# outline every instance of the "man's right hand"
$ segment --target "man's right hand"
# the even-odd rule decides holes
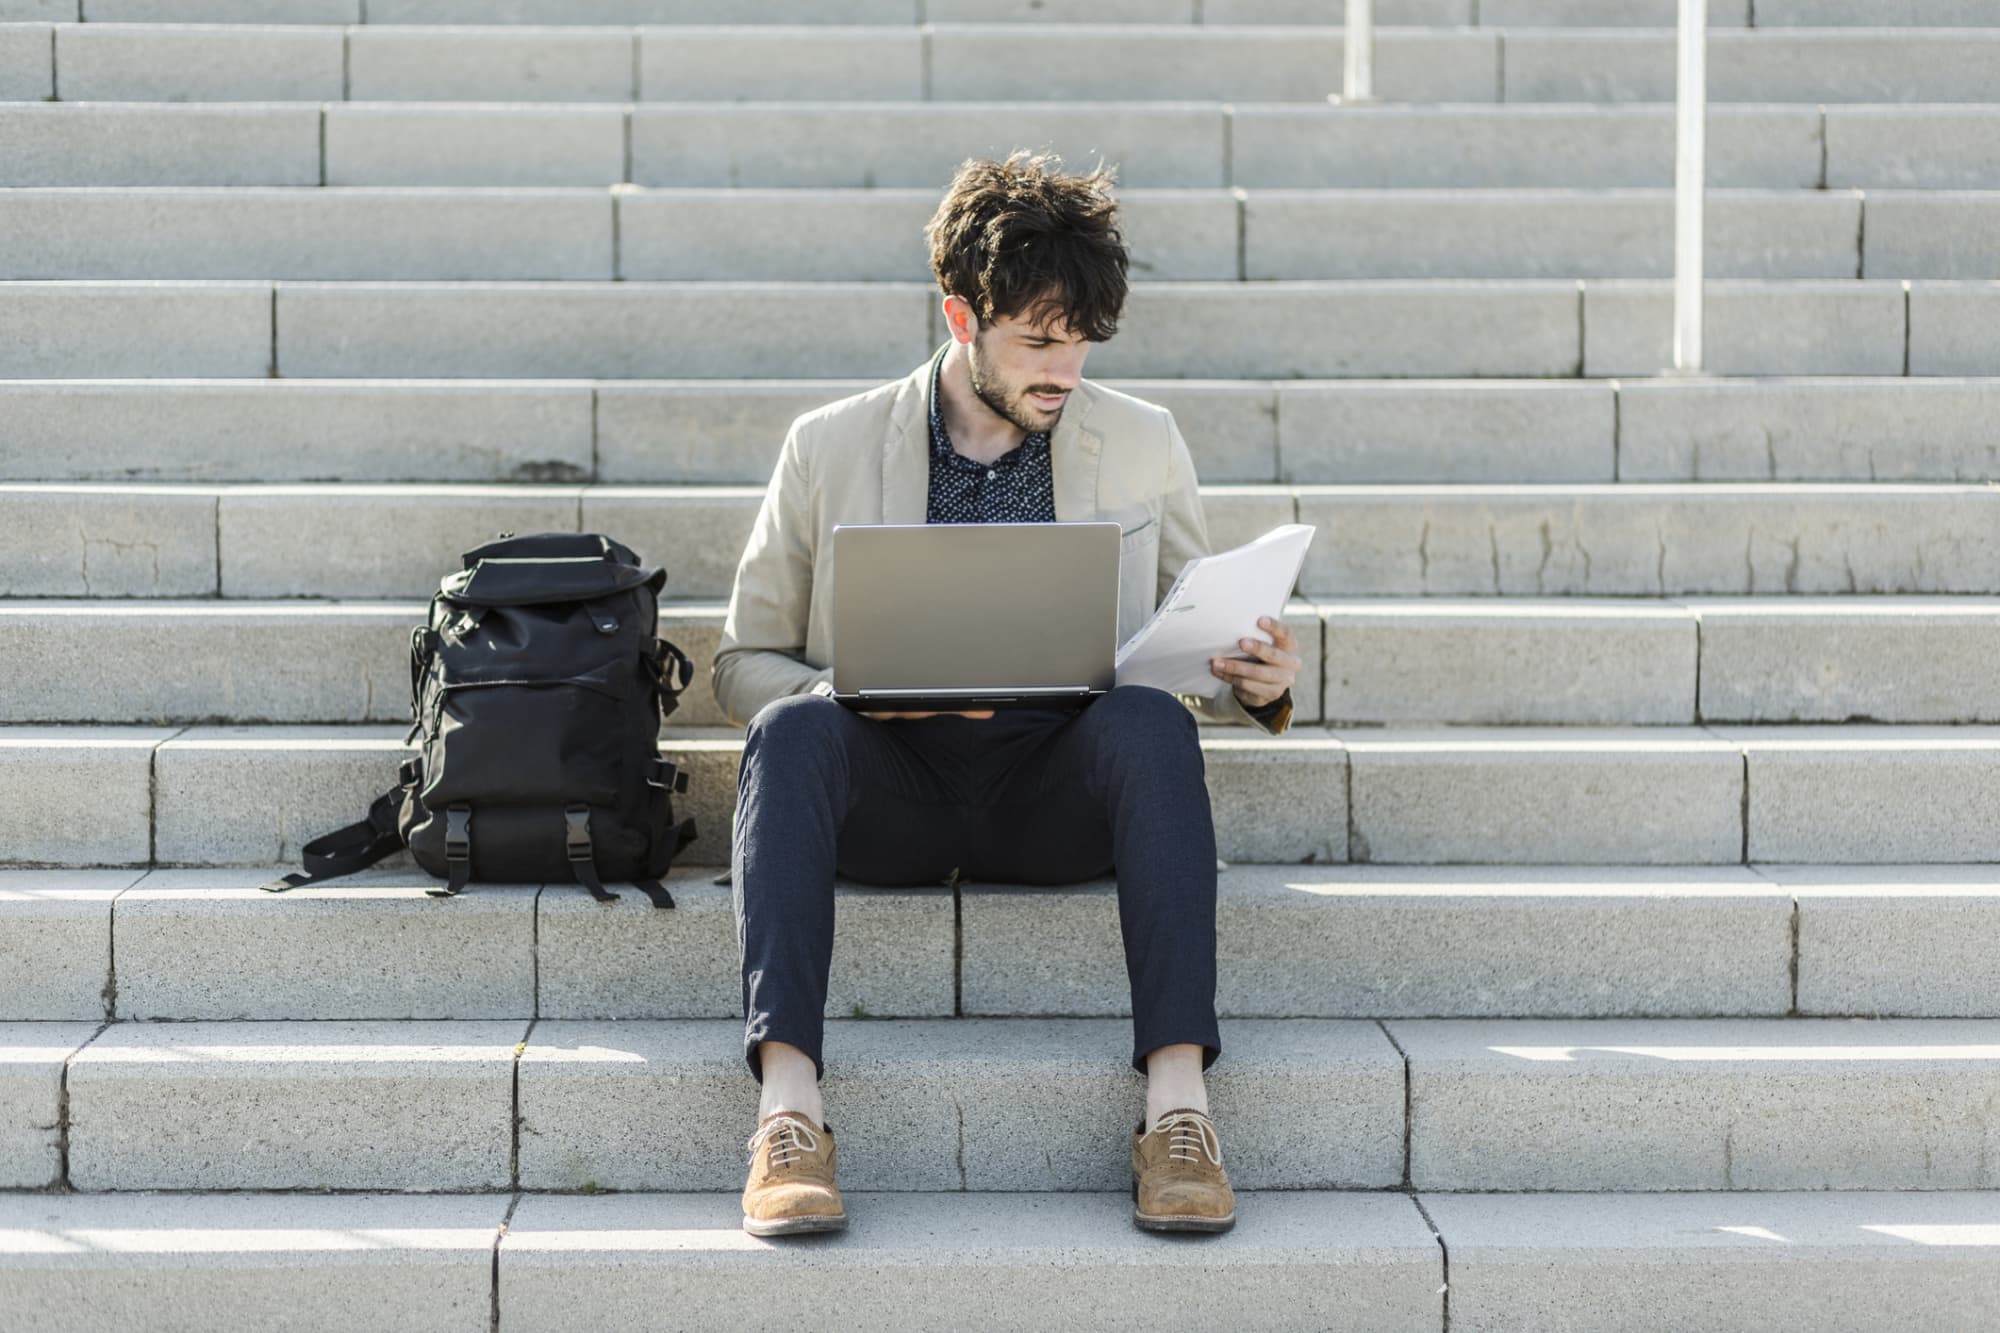
[[[959,716],[973,718],[991,718],[994,714],[994,710],[978,711],[885,711],[863,710],[864,715],[880,719],[918,719],[939,716]]]

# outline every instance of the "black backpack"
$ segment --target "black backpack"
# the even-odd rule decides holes
[[[687,777],[657,753],[660,726],[692,679],[693,665],[679,647],[657,636],[657,597],[667,578],[664,569],[645,569],[630,548],[597,534],[547,533],[517,537],[505,534],[463,555],[464,569],[444,578],[410,644],[412,726],[405,742],[423,736],[420,752],[401,763],[398,784],[372,802],[366,819],[309,842],[301,850],[306,871],[261,886],[275,892],[360,870],[406,845],[422,868],[449,881],[434,896],[456,895],[469,880],[526,882],[573,879],[601,901],[616,900],[603,881],[631,881],[661,909],[675,905],[659,879],[695,834],[693,819],[675,822],[671,795],[686,792]]]

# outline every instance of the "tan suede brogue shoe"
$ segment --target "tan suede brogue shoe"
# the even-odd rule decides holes
[[[1191,1108],[1179,1108],[1165,1113],[1149,1132],[1143,1119],[1133,1132],[1132,1146],[1134,1217],[1138,1226],[1149,1230],[1219,1232],[1229,1230],[1235,1223],[1234,1194],[1223,1166],[1215,1126],[1205,1113]]]
[[[845,1229],[847,1218],[835,1179],[836,1159],[831,1125],[815,1126],[806,1115],[781,1110],[765,1118],[748,1141],[751,1163],[748,1181],[742,1197],[743,1227],[751,1235],[766,1236]]]

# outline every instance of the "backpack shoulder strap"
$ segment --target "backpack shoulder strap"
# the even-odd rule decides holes
[[[301,849],[305,873],[292,873],[260,886],[264,891],[277,892],[349,874],[377,863],[403,846],[398,827],[398,813],[406,786],[400,783],[373,800],[366,818],[308,842]]]

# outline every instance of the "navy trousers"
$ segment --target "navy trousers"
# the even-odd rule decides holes
[[[750,720],[741,762],[731,868],[741,962],[745,1060],[761,1085],[760,1040],[781,1040],[808,1053],[823,1076],[822,1034],[833,938],[835,876],[879,886],[942,885],[955,868],[967,879],[1013,884],[1064,884],[1114,873],[1135,1033],[1131,1066],[1144,1073],[1146,1053],[1169,1043],[1199,1043],[1205,1070],[1221,1052],[1215,1005],[1216,850],[1196,720],[1177,697],[1149,686],[1119,686],[1080,709],[1002,709],[990,718],[877,719],[861,716],[825,696],[801,693],[771,702]]]

